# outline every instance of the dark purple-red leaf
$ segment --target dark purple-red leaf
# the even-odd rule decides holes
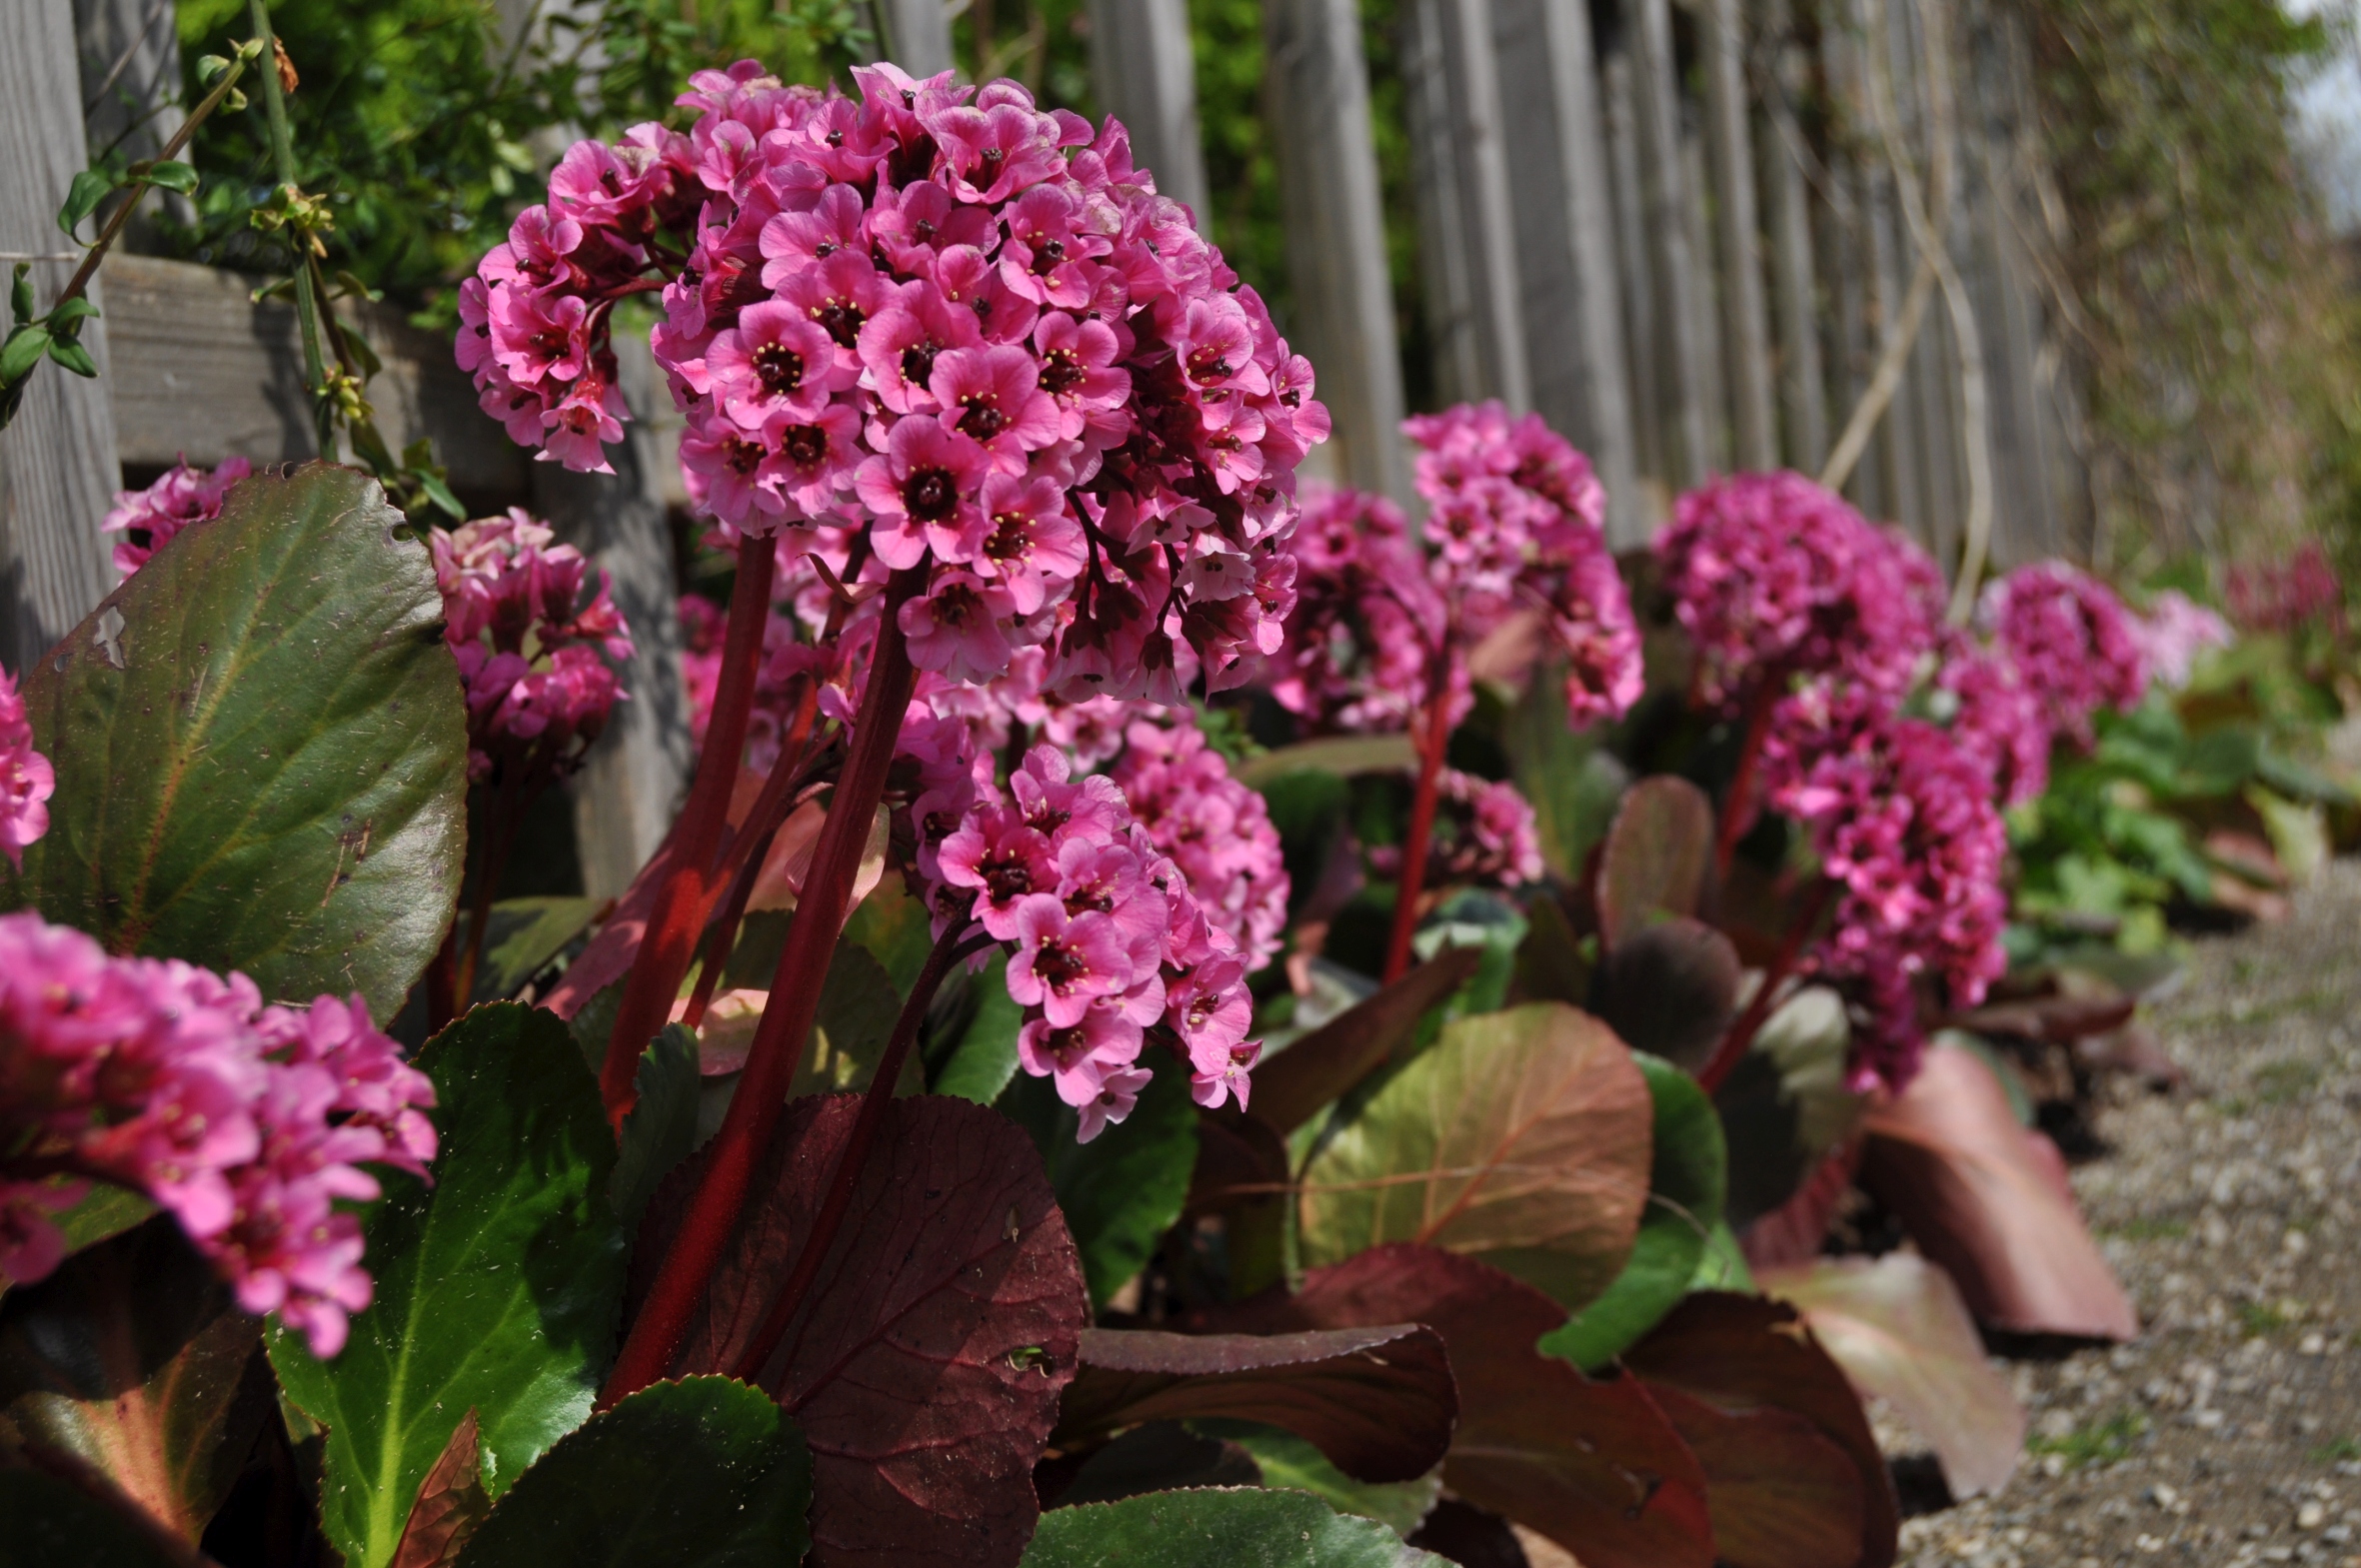
[[[442,1568],[456,1561],[463,1547],[490,1511],[491,1501],[481,1481],[478,1414],[471,1407],[421,1484],[390,1568]]]
[[[1005,1568],[1018,1562],[1040,1514],[1030,1476],[1057,1418],[1060,1394],[1073,1377],[1089,1306],[1077,1255],[1032,1138],[998,1112],[954,1097],[920,1096],[890,1103],[842,1224],[810,1289],[754,1380],[781,1402],[807,1437],[814,1462],[812,1568]],[[747,1210],[673,1370],[675,1375],[732,1371],[751,1344],[803,1242],[860,1107],[855,1095],[796,1100],[756,1172]],[[668,1180],[642,1229],[640,1252],[654,1256],[692,1183]]]
[[[1704,793],[1689,781],[1670,776],[1654,776],[1639,781],[1625,792],[1601,849],[1596,895],[1601,938],[1610,951],[1647,925],[1666,915],[1694,915],[1702,896],[1714,837],[1714,813]]]
[[[1309,1274],[1295,1296],[1271,1293],[1212,1315],[1208,1328],[1262,1332],[1420,1322],[1442,1335],[1458,1387],[1460,1419],[1444,1469],[1445,1484],[1472,1503],[1520,1522],[1576,1553],[1588,1568],[1706,1568],[1713,1558],[1704,1476],[1691,1454],[1637,1379],[1594,1380],[1533,1348],[1538,1338],[1563,1324],[1566,1313],[1541,1292],[1477,1260],[1414,1244],[1388,1244]]]
[[[1223,1417],[1258,1421],[1285,1428],[1315,1445],[1334,1466],[1359,1481],[1382,1483],[1415,1479],[1443,1460],[1458,1409],[1454,1382],[1442,1339],[1434,1330],[1413,1323],[1275,1334],[1178,1334],[1154,1331],[1084,1330],[1081,1347],[1082,1370],[1065,1392],[1057,1441],[1070,1441],[1152,1420]]]
[[[1334,1018],[1296,1040],[1257,1067],[1253,1077],[1250,1115],[1281,1134],[1290,1132],[1409,1044],[1423,1015],[1458,989],[1479,964],[1483,949],[1471,946],[1448,948]]]
[[[1736,1011],[1742,967],[1736,950],[1722,933],[1692,918],[1675,915],[1628,935],[1612,949],[1600,972],[1598,1014],[1630,1047],[1660,1056],[1693,1073],[1704,1065]]]
[[[1694,1291],[1623,1356],[1624,1365],[1652,1388],[1668,1388],[1731,1415],[1772,1408],[1800,1417],[1849,1458],[1859,1477],[1858,1553],[1838,1560],[1865,1568],[1889,1568],[1898,1546],[1898,1506],[1887,1465],[1875,1442],[1860,1401],[1845,1378],[1786,1304],[1729,1292]]]
[[[1856,1568],[1863,1550],[1863,1480],[1853,1460],[1805,1417],[1775,1408],[1724,1410],[1669,1387],[1656,1385],[1649,1391],[1699,1461],[1705,1475],[1716,1561],[1731,1568]]]

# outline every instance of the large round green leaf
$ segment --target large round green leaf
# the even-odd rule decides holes
[[[995,1106],[1029,1132],[1041,1154],[1079,1253],[1094,1306],[1102,1305],[1145,1266],[1166,1231],[1179,1219],[1186,1198],[1197,1153],[1196,1112],[1190,1096],[1187,1067],[1168,1052],[1156,1051],[1142,1057],[1155,1075],[1125,1122],[1106,1126],[1091,1143],[1077,1142],[1078,1114],[1059,1098],[1052,1080],[1017,1074]]]
[[[459,1553],[458,1568],[781,1568],[804,1560],[813,1468],[804,1439],[786,1413],[759,1389],[721,1377],[696,1377],[644,1388],[567,1436],[519,1480]]]
[[[1445,1027],[1438,1042],[1361,1099],[1340,1107],[1326,1139],[1304,1164],[1300,1186],[1301,1248],[1306,1265],[1330,1264],[1385,1242],[1413,1241],[1475,1256],[1534,1283],[1568,1308],[1585,1306],[1620,1273],[1641,1218],[1648,1189],[1652,1108],[1646,1081],[1624,1047],[1599,1020],[1560,1003],[1538,1003],[1457,1020]]]
[[[1301,1492],[1242,1488],[1155,1492],[1113,1503],[1064,1507],[1045,1513],[1023,1560],[1023,1568],[1447,1568],[1445,1560],[1406,1545],[1389,1527],[1372,1519],[1340,1515],[1319,1500]]]
[[[50,828],[4,895],[99,935],[112,950],[174,956],[252,975],[268,995],[289,999],[361,990],[379,1017],[391,1015],[436,948],[454,909],[464,845],[465,724],[457,666],[441,638],[442,606],[425,546],[396,534],[403,522],[374,481],[354,470],[318,463],[239,484],[218,520],[182,533],[26,674],[24,690],[37,746],[57,770]]]
[[[615,1148],[594,1080],[562,1021],[544,1010],[500,1002],[478,1007],[426,1045],[417,1062],[435,1081],[441,1147],[431,1187],[402,1175],[387,1176],[388,1195],[364,1210],[365,1265],[376,1279],[373,1304],[353,1318],[349,1342],[332,1361],[313,1357],[298,1334],[272,1333],[270,1354],[288,1396],[329,1429],[322,1501],[323,1528],[353,1568],[380,1568],[393,1554],[421,1484],[470,1408],[478,1411],[488,1487],[496,1498],[530,1464],[587,1417],[615,1337],[623,1280],[623,1241],[608,1199]]]
[[[1653,1149],[1648,1207],[1624,1268],[1607,1291],[1564,1326],[1541,1339],[1539,1348],[1590,1370],[1598,1368],[1651,1327],[1691,1286],[1721,1212],[1726,1184],[1726,1153],[1719,1118],[1709,1097],[1689,1074],[1663,1059],[1635,1051],[1631,1055],[1646,1078],[1653,1105]]]

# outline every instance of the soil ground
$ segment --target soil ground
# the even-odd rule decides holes
[[[2335,863],[2297,897],[2289,920],[2199,942],[2177,987],[2150,1007],[2151,1020],[2188,1082],[2167,1094],[2121,1080],[2107,1084],[2094,1124],[2102,1149],[2073,1170],[2074,1184],[2094,1231],[2139,1308],[2145,1332],[2136,1343],[2116,1347],[2006,1345],[2004,1360],[2031,1415],[2029,1453],[2001,1493],[1950,1506],[1929,1460],[1906,1455],[1896,1461],[1907,1510],[1901,1560],[1918,1568],[2111,1568],[2115,1565],[2309,1563],[2361,1568],[2361,860]]]

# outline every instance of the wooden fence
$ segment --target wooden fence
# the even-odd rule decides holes
[[[2063,553],[2085,536],[2089,490],[2076,458],[2077,411],[2048,312],[2044,171],[2023,24],[2004,0],[1402,0],[1400,49],[1412,147],[1422,305],[1441,398],[1493,398],[1538,413],[1591,454],[1610,493],[1616,543],[1639,544],[1667,516],[1672,496],[1709,473],[1782,465],[1835,475],[1864,510],[1905,525],[1950,567],[1982,528],[1998,565]],[[172,462],[308,457],[312,442],[291,311],[251,301],[249,279],[150,258],[118,255],[103,268],[86,341],[106,373],[94,384],[45,369],[0,451],[0,657],[19,670],[85,613],[113,582],[97,523],[120,476],[143,482]],[[618,721],[575,793],[587,889],[619,891],[668,823],[688,762],[668,516],[685,506],[674,458],[679,428],[643,345],[626,346],[625,393],[639,418],[613,477],[569,475],[518,450],[480,413],[445,345],[380,311],[363,322],[388,367],[372,390],[390,440],[432,436],[456,488],[477,509],[530,505],[610,571],[642,647]],[[1341,480],[1409,500],[1401,368],[1358,0],[1265,0],[1265,111],[1276,151],[1294,306],[1285,329],[1316,366],[1336,435],[1320,461]],[[0,55],[0,264],[31,258],[44,301],[72,268],[53,219],[92,125],[178,83],[177,45],[156,0],[0,0],[12,42]],[[1168,190],[1204,210],[1186,0],[1090,0],[1097,89]],[[869,12],[896,59],[922,74],[952,64],[950,23],[940,0],[873,0]]]

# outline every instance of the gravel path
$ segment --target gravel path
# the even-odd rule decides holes
[[[2189,1080],[2170,1096],[2115,1082],[2095,1121],[2105,1152],[2075,1168],[2074,1187],[2147,1328],[2136,1344],[2056,1353],[2020,1346],[2007,1363],[2032,1416],[2031,1450],[2004,1492],[1908,1519],[1902,1560],[1913,1565],[1970,1564],[1980,1568],[2100,1568],[2120,1564],[2312,1563],[2361,1568],[2361,1258],[2354,1246],[2361,1181],[2361,861],[2334,863],[2280,924],[2201,942],[2177,991],[2151,1009],[2159,1033]],[[1930,1467],[1901,1460],[1905,1489],[1940,1495],[1940,1483],[1909,1484]]]

